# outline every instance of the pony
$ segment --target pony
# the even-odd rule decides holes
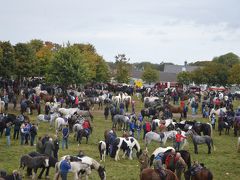
[[[212,137],[212,131],[213,133],[212,126],[210,123],[207,123],[195,122],[193,125],[192,129],[199,135],[201,135],[201,132],[203,132],[203,135],[207,135],[211,137]]]
[[[68,125],[68,118],[65,118],[65,119],[61,117],[57,117],[55,121],[55,129],[58,131],[62,129],[62,126],[67,125]]]
[[[170,112],[175,113],[180,113],[180,120],[183,116],[183,107],[179,106],[173,106],[170,104],[168,104],[167,107],[169,108]]]
[[[38,177],[38,179],[41,179],[43,172],[44,174],[44,172],[46,168],[46,172],[45,176],[48,177],[49,175],[50,167],[55,167],[55,165],[58,161],[57,159],[51,156],[49,156],[49,166],[47,167],[43,166],[41,167],[42,169]],[[44,155],[37,152],[32,152],[28,154],[29,156],[34,157],[44,156]],[[30,175],[32,171],[32,169],[28,168],[27,168],[27,174]]]
[[[91,166],[89,164],[83,163],[79,161],[74,161],[76,162],[70,162],[71,168],[69,171],[70,172],[74,174],[74,175],[73,179],[76,180],[80,179],[79,178],[78,176],[79,172],[84,171],[86,174],[86,180],[88,180],[88,177],[91,173]],[[60,165],[63,160],[60,160],[62,161],[56,163],[55,168],[55,175],[54,179],[57,180],[58,180],[60,172]]]
[[[124,153],[123,156],[124,159],[125,157],[125,156],[128,152],[129,154],[129,158],[130,160],[134,159],[132,157],[133,149],[136,149],[137,153],[137,157],[139,157],[141,153],[142,155],[142,149],[141,151],[140,145],[136,139],[132,137],[125,138],[121,137],[117,137],[114,142],[113,145],[113,149],[111,154],[110,155],[110,156],[115,158],[115,162],[116,161],[120,160],[119,155],[120,150],[122,149]]]
[[[204,136],[200,136],[192,129],[191,129],[186,133],[192,137],[192,139],[194,146],[194,150],[195,154],[198,154],[198,149],[197,145],[202,144],[207,144],[208,148],[208,154],[211,154],[211,145],[215,151],[215,148],[213,144],[213,140],[210,136],[206,135]]]
[[[90,166],[91,170],[93,169],[97,171],[99,176],[101,180],[106,180],[106,172],[105,167],[104,167],[94,159],[90,157],[86,156],[77,157],[75,156],[70,156],[70,161],[73,162],[71,161],[75,162],[74,161],[80,162],[79,161],[84,164],[86,164]],[[66,156],[62,156],[64,157],[61,157],[61,160],[65,159]]]
[[[80,129],[77,134],[77,139],[79,144],[77,145],[81,144],[82,137],[86,137],[86,144],[88,144],[88,140],[91,133],[92,133],[92,129],[90,126],[90,132],[88,132],[84,129]]]
[[[155,132],[151,131],[147,133],[146,133],[144,141],[145,141],[145,146],[147,150],[148,143],[149,145],[152,140],[159,142],[165,146],[167,139],[174,139],[177,133],[177,131],[173,130],[171,131],[167,131],[159,134]],[[187,141],[185,138],[183,141],[183,143],[182,147],[184,147],[186,145]],[[181,134],[184,136],[186,136],[186,133],[183,131],[181,131]]]
[[[100,155],[100,161],[104,161],[105,163],[106,151],[106,145],[105,141],[99,141],[98,147]]]
[[[58,113],[53,113],[49,115],[41,114],[40,113],[37,117],[37,123],[39,123],[41,121],[46,122],[50,122],[50,126],[52,127],[56,118],[60,117],[60,114]]]
[[[164,152],[174,150],[174,148],[169,146],[165,148],[161,147],[158,148],[154,150],[154,151],[150,157],[150,166],[152,166],[154,158],[160,153],[166,153]]]
[[[237,136],[239,131],[240,131],[240,116],[236,116],[233,123],[234,131],[234,136],[236,137]]]
[[[220,116],[218,118],[218,129],[220,137],[221,135],[221,134],[225,127],[225,130],[226,128],[225,134],[229,134],[230,129],[232,125],[231,121],[230,121],[226,118],[228,117]]]
[[[140,180],[162,180],[162,179],[159,172],[158,171],[158,170],[150,168],[147,168],[143,170],[140,175]],[[170,170],[166,169],[164,169],[164,170],[167,175],[164,179],[165,180],[178,180],[177,176]]]
[[[43,166],[48,167],[49,165],[49,157],[45,156],[42,156],[32,157],[28,155],[23,155],[20,159],[20,169],[19,167],[20,171],[22,168],[22,170],[26,167],[33,169],[34,171],[32,178],[32,179],[36,179],[35,178],[37,172],[37,169]]]
[[[125,130],[127,129],[127,125],[130,121],[129,117],[124,115],[120,115],[118,114],[114,116],[113,119],[113,123],[112,127],[115,128],[116,128],[116,127],[118,123],[118,129],[120,130],[121,127],[124,131]]]
[[[173,121],[173,119],[168,119],[164,120],[164,122],[167,129],[169,126],[169,125],[174,124]],[[161,124],[161,120],[157,119],[155,119],[151,121],[153,122],[151,123],[155,123],[158,128]]]
[[[205,167],[204,166],[203,164],[199,165],[200,164],[194,164],[193,166],[184,173],[185,179],[186,180],[213,180],[213,175],[210,170]]]
[[[217,116],[219,116],[221,111],[223,111],[225,114],[227,110],[226,107],[222,107],[224,108],[220,108],[216,110],[213,108],[212,108],[210,112],[209,117],[209,119],[214,112]]]
[[[110,145],[114,145],[113,144],[117,136],[117,134],[113,131],[111,130],[105,130],[104,134],[104,138],[106,143],[106,152],[107,156],[109,153]],[[112,131],[112,133],[110,132]]]

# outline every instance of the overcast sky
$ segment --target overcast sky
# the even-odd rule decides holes
[[[153,63],[168,62],[172,62],[176,64],[183,64],[184,61],[193,62],[200,60],[212,60],[212,58],[230,52],[240,55],[240,0],[86,0],[14,0],[9,0],[5,1],[1,0],[0,13],[0,41],[9,41],[13,44],[20,42],[27,42],[33,39],[40,39],[44,41],[50,41],[62,44],[67,42],[74,43],[89,43],[94,45],[98,53],[103,56],[106,61],[115,61],[114,56],[120,53],[124,53],[133,62],[149,61]]]

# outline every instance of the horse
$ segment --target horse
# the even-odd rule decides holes
[[[185,179],[186,180],[211,180],[213,179],[213,175],[210,170],[203,166],[205,165],[201,164],[203,165],[194,164],[193,166],[184,173]]]
[[[92,132],[92,128],[90,128],[90,132],[86,132],[88,131],[84,129],[80,129],[77,134],[77,139],[79,144],[77,145],[81,144],[82,137],[86,137],[86,144],[88,144],[88,139],[90,135]]]
[[[51,156],[49,156],[49,166],[47,167],[43,166],[41,167],[42,169],[38,177],[38,179],[41,179],[43,172],[44,174],[45,169],[47,169],[46,172],[45,176],[48,177],[49,175],[49,171],[51,166],[52,167],[54,168],[56,163],[59,161],[55,158]],[[29,156],[34,157],[44,156],[44,155],[37,152],[32,152],[28,154]],[[28,168],[27,169],[28,175],[30,175],[32,171],[32,169]]]
[[[213,126],[209,123],[207,123],[195,122],[193,125],[192,129],[199,135],[201,135],[201,132],[203,132],[203,135],[207,135],[211,137],[212,137],[212,130],[213,132],[212,127]]]
[[[104,134],[104,138],[106,143],[106,152],[107,156],[109,153],[109,149],[110,145],[112,145],[114,142],[117,136],[117,135],[114,131],[110,130],[105,130]],[[112,132],[112,133],[109,132],[113,131]]]
[[[158,170],[150,168],[147,168],[143,170],[140,175],[140,180],[162,180],[162,179],[159,172],[158,171]],[[177,176],[170,170],[166,169],[164,169],[166,176],[164,179],[165,180],[178,180]]]
[[[106,145],[105,141],[99,141],[98,147],[100,155],[100,161],[104,161],[105,163],[106,151]]]
[[[89,165],[91,168],[92,169],[96,170],[97,171],[99,176],[101,180],[106,180],[106,172],[105,167],[104,167],[94,159],[90,157],[86,156],[77,157],[75,156],[70,156],[70,160],[71,162],[74,161],[72,162],[76,161],[78,162],[80,161],[81,163]],[[61,160],[65,159],[66,156],[62,156],[64,157],[61,157]]]
[[[179,106],[173,106],[170,104],[168,104],[167,107],[169,108],[170,112],[175,113],[180,113],[180,120],[182,118],[183,114],[183,107]]]
[[[56,131],[58,131],[62,129],[62,126],[67,125],[68,125],[68,118],[65,118],[65,119],[61,117],[57,117],[55,121],[55,127]]]
[[[44,102],[53,102],[54,100],[52,95],[48,95],[47,93],[42,93],[42,91],[39,95],[42,100],[44,100]]]
[[[213,140],[210,136],[206,135],[204,136],[200,136],[192,129],[190,130],[186,133],[186,134],[190,135],[192,138],[192,139],[194,146],[194,150],[195,154],[198,154],[198,149],[197,145],[202,144],[207,144],[208,148],[208,154],[211,154],[211,145],[215,151],[215,148],[213,144]]]
[[[137,157],[139,157],[142,152],[142,151],[138,142],[135,138],[131,137],[125,138],[121,137],[117,137],[114,142],[113,145],[113,149],[111,154],[109,155],[113,158],[115,158],[115,162],[116,161],[120,160],[119,155],[120,150],[122,149],[124,153],[123,156],[124,159],[125,157],[125,156],[128,152],[129,154],[129,158],[130,160],[134,159],[132,157],[133,149],[136,149],[137,153]]]
[[[113,119],[113,123],[112,127],[115,128],[116,128],[116,127],[118,123],[118,129],[119,131],[121,127],[124,131],[125,130],[127,129],[127,125],[130,121],[129,117],[124,115],[123,115],[118,114],[114,116]]]
[[[169,125],[173,124],[174,120],[173,122],[173,119],[168,119],[164,120],[165,127],[168,128],[169,126]],[[157,119],[155,119],[151,121],[153,122],[151,123],[155,123],[158,128],[161,124],[161,120]]]
[[[40,104],[35,103],[37,104],[35,104],[33,101],[29,100],[26,100],[25,103],[27,104],[27,108],[29,108],[29,114],[31,114],[32,116],[33,110],[37,110],[38,114],[40,114],[40,108],[41,108]]]
[[[147,133],[146,133],[144,141],[145,141],[145,146],[147,150],[148,143],[149,145],[152,140],[159,142],[165,146],[167,139],[174,139],[177,133],[177,131],[173,130],[171,131],[167,131],[159,134],[155,132],[151,131]],[[183,141],[183,143],[182,147],[184,147],[186,145],[187,141],[185,138]],[[184,136],[186,136],[186,133],[183,131],[181,131],[181,134]]]
[[[88,177],[91,173],[91,166],[89,164],[83,163],[79,161],[74,161],[76,162],[70,162],[71,167],[72,168],[68,171],[74,174],[73,178],[74,180],[78,180],[80,175],[77,175],[83,171],[86,173],[86,180],[88,180]],[[60,165],[62,161],[61,159],[61,161],[56,163],[55,168],[55,175],[54,179],[57,180],[58,180],[60,171]]]
[[[150,168],[152,166],[154,158],[160,153],[166,153],[164,152],[174,150],[174,148],[169,146],[165,148],[161,147],[158,147],[157,150],[156,148],[150,157]]]
[[[225,134],[229,134],[230,129],[232,125],[231,121],[226,118],[228,117],[223,116],[219,116],[218,119],[218,128],[219,134],[221,137],[221,133],[225,127],[225,130],[226,128]]]
[[[23,155],[20,159],[20,168],[18,168],[23,170],[26,167],[33,169],[34,171],[32,178],[32,179],[36,179],[35,178],[37,172],[37,169],[43,166],[48,167],[49,165],[49,157],[45,156],[42,156],[32,157],[28,155]]]
[[[221,111],[225,113],[226,113],[227,110],[226,107],[222,107],[224,108],[220,108],[216,110],[213,108],[211,110],[209,115],[209,119],[211,117],[214,112],[217,116],[219,116]]]
[[[49,115],[41,114],[40,113],[37,117],[37,123],[39,123],[41,121],[46,122],[50,122],[50,126],[52,127],[56,118],[57,118],[61,115],[58,113],[53,113]]]
[[[237,133],[240,132],[240,116],[236,116],[233,123],[234,131],[234,135],[235,137],[239,134]]]

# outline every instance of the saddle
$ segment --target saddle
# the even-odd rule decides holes
[[[190,171],[191,175],[194,176],[204,167],[200,165],[194,165]]]

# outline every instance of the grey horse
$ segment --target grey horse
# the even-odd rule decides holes
[[[127,129],[127,125],[130,121],[129,117],[125,115],[121,115],[117,114],[113,117],[113,123],[112,127],[115,128],[116,128],[116,127],[118,123],[118,129],[119,131],[121,127],[124,131],[125,130]]]
[[[211,148],[212,146],[215,151],[215,148],[213,144],[213,140],[210,136],[206,135],[202,136],[199,135],[192,129],[190,130],[186,133],[186,135],[190,135],[192,138],[192,139],[194,146],[194,150],[195,154],[198,154],[198,149],[197,145],[203,144],[207,144],[208,148],[208,154],[211,154]]]

